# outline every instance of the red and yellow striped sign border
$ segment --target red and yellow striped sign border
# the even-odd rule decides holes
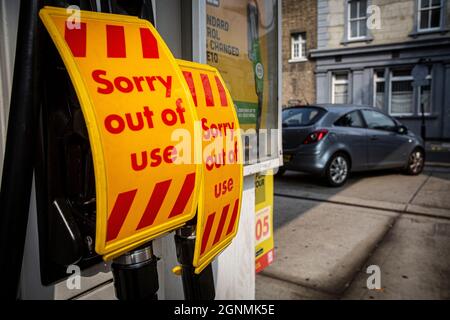
[[[191,131],[190,145],[194,146],[194,125],[197,119],[195,108],[188,86],[172,54],[158,33],[150,23],[135,17],[80,11],[80,23],[75,27],[68,23],[69,14],[66,9],[46,7],[40,11],[40,15],[66,66],[77,93],[88,129],[93,157],[96,182],[97,206],[96,251],[107,260],[131,249],[166,232],[176,229],[195,216],[202,170],[201,166],[193,160],[199,157],[201,150],[193,147],[188,150],[178,150],[171,138],[174,128]],[[174,159],[181,154],[186,158],[186,152],[192,161],[174,165]]]
[[[223,249],[229,245],[237,232],[242,196],[243,174],[241,138],[239,124],[233,102],[224,82],[217,69],[206,65],[178,60],[181,69],[188,85],[201,124],[203,153],[202,157],[203,169],[203,176],[198,207],[195,250],[193,263],[196,273],[200,273]]]

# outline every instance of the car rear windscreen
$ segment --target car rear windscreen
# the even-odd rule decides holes
[[[318,121],[323,115],[326,111],[324,109],[317,107],[299,107],[297,108],[291,108],[283,110],[282,115],[283,123],[282,121],[283,127],[289,127],[308,126],[312,125]]]

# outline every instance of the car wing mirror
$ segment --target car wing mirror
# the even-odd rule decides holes
[[[396,129],[397,133],[402,134],[406,134],[408,131],[407,127],[403,125],[400,125],[399,127],[398,125]]]

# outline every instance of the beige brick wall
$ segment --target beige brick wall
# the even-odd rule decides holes
[[[380,10],[381,24],[381,28],[370,30],[374,39],[368,44],[372,45],[395,43],[414,40],[409,34],[413,31],[414,21],[417,18],[414,11],[416,0],[372,0],[370,4],[379,6]],[[344,39],[345,17],[344,12],[345,0],[328,0],[329,15],[327,15],[328,29],[328,33],[329,39],[325,48],[337,48],[345,46],[341,43]],[[446,24],[448,29],[450,26],[450,1],[447,1]],[[429,37],[441,36],[442,35],[431,34],[429,35],[421,35],[421,39]],[[361,42],[357,43],[349,43],[346,47],[361,46]]]
[[[289,62],[291,55],[291,33],[300,32],[306,32],[307,44],[307,52],[317,47],[317,0],[282,0],[282,27],[283,31],[282,42],[283,78],[283,95],[282,104],[287,106],[290,100],[299,100],[303,104],[315,102],[316,98],[315,79],[314,69],[316,64],[310,60],[303,62]]]

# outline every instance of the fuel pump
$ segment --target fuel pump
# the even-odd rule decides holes
[[[101,258],[95,251],[96,213],[96,201],[95,180],[90,141],[83,114],[75,91],[64,64],[48,36],[45,43],[46,53],[43,68],[47,70],[43,84],[43,100],[39,124],[39,146],[40,153],[36,167],[37,195],[41,234],[40,247],[43,264],[42,278],[44,283],[49,284],[65,276],[65,270],[68,265],[77,264],[84,268],[100,262]],[[158,288],[158,280],[156,266],[157,259],[153,253],[151,241],[113,260],[112,267],[117,297],[121,299],[155,299]],[[97,8],[95,2],[60,2],[54,3],[66,7],[75,4],[91,11],[108,11],[121,14],[131,13],[153,21],[153,11],[150,1],[109,1],[104,8]]]
[[[42,154],[45,161],[42,170],[38,170],[40,179],[47,182],[47,194],[43,195],[42,187],[38,189],[48,206],[44,211],[49,212],[48,220],[42,221],[42,225],[50,226],[46,243],[43,247],[43,252],[55,267],[45,274],[49,282],[57,278],[56,268],[62,277],[65,267],[71,264],[79,264],[83,267],[102,261],[95,251],[96,211],[96,202],[94,169],[88,133],[80,105],[67,71],[54,47],[49,41],[47,59],[45,69],[49,70],[45,84],[45,97],[42,121]],[[130,300],[156,299],[159,286],[156,265],[157,259],[153,252],[151,240],[150,242],[115,259],[111,265],[117,299]],[[92,11],[106,11],[110,13],[139,15],[153,22],[153,12],[150,1],[107,1],[104,8],[79,4]],[[65,3],[66,8],[71,3]],[[46,176],[41,176],[44,170]]]
[[[73,162],[74,168],[73,172],[63,167],[62,172],[71,174],[89,171],[95,174],[95,198],[86,199],[84,190],[94,190],[90,188],[77,189],[73,197],[58,197],[59,201],[51,202],[66,222],[79,211],[86,212],[86,205],[95,214],[95,243],[87,241],[104,260],[111,260],[116,294],[119,299],[136,300],[156,300],[158,291],[157,259],[153,251],[151,240],[168,232],[178,229],[195,216],[201,173],[200,163],[173,164],[177,156],[177,150],[172,144],[172,132],[174,128],[193,130],[196,117],[194,106],[189,98],[180,70],[167,46],[152,25],[146,20],[127,15],[120,16],[80,11],[79,29],[68,25],[69,14],[63,9],[47,7],[40,11],[40,16],[63,60],[76,91],[76,98],[61,106],[54,116],[59,118],[56,137],[64,154],[69,153],[62,163]],[[136,2],[110,1],[107,9],[113,13],[132,13],[152,12],[151,8],[144,10],[129,5],[138,3],[143,6],[152,2]],[[69,241],[81,234],[82,239],[86,238],[82,229],[77,232],[65,232],[70,234]],[[92,184],[93,180],[79,179],[82,186]],[[197,150],[193,148],[190,155],[193,159]],[[63,226],[79,226],[79,223],[70,223]],[[70,99],[75,94],[61,95]],[[80,249],[73,244],[73,251]],[[194,135],[189,143],[194,144]],[[69,194],[66,189],[62,194]]]
[[[222,78],[217,70],[209,66],[187,61],[177,60],[178,64],[187,83],[196,107],[197,114],[202,121],[202,133],[198,138],[202,143],[202,159],[203,173],[200,191],[200,197],[196,217],[185,225],[176,231],[175,240],[178,260],[181,265],[174,269],[174,273],[181,274],[185,298],[189,300],[212,300],[215,296],[213,273],[211,264],[215,257],[219,254],[229,245],[236,234],[240,208],[240,200],[242,192],[242,162],[241,137],[237,117],[231,97]],[[205,99],[198,98],[204,95]]]
[[[242,190],[242,154],[239,126],[231,98],[217,70],[204,65],[177,62],[158,33],[148,21],[128,15],[132,14],[144,17],[153,12],[150,1],[108,1],[104,9],[98,1],[48,1],[61,7],[40,8],[39,15],[50,37],[43,36],[42,52],[44,57],[39,66],[45,71],[41,84],[42,97],[34,102],[42,107],[26,119],[30,129],[21,150],[37,143],[37,158],[35,162],[36,190],[42,278],[44,286],[62,280],[68,265],[76,264],[83,269],[104,260],[111,261],[117,298],[125,300],[157,300],[158,283],[157,262],[151,240],[176,229],[177,256],[180,262],[186,299],[213,299],[215,294],[211,262],[231,241],[237,231]],[[173,127],[191,131],[190,145],[195,146],[194,124],[200,115],[213,124],[202,133],[212,138],[224,137],[228,147],[217,149],[202,162],[174,164],[179,151],[172,144]],[[204,113],[196,115],[196,102],[188,76],[189,72],[195,73],[194,86],[202,84],[205,98]],[[76,28],[68,24],[70,13],[64,8],[73,3],[83,8]],[[194,147],[185,151],[193,160],[201,157],[201,149]],[[104,10],[124,16],[91,12]],[[4,168],[12,168],[12,160],[8,159]],[[3,187],[2,181],[2,206],[5,200],[3,190],[13,190]],[[39,5],[33,7],[30,14],[36,15]],[[211,173],[203,181],[203,169]],[[156,74],[137,76],[141,72],[151,72]],[[115,74],[114,80],[107,80],[109,74]],[[144,80],[149,90],[144,90]],[[22,232],[26,223],[21,223]],[[4,208],[12,209],[10,204]]]

